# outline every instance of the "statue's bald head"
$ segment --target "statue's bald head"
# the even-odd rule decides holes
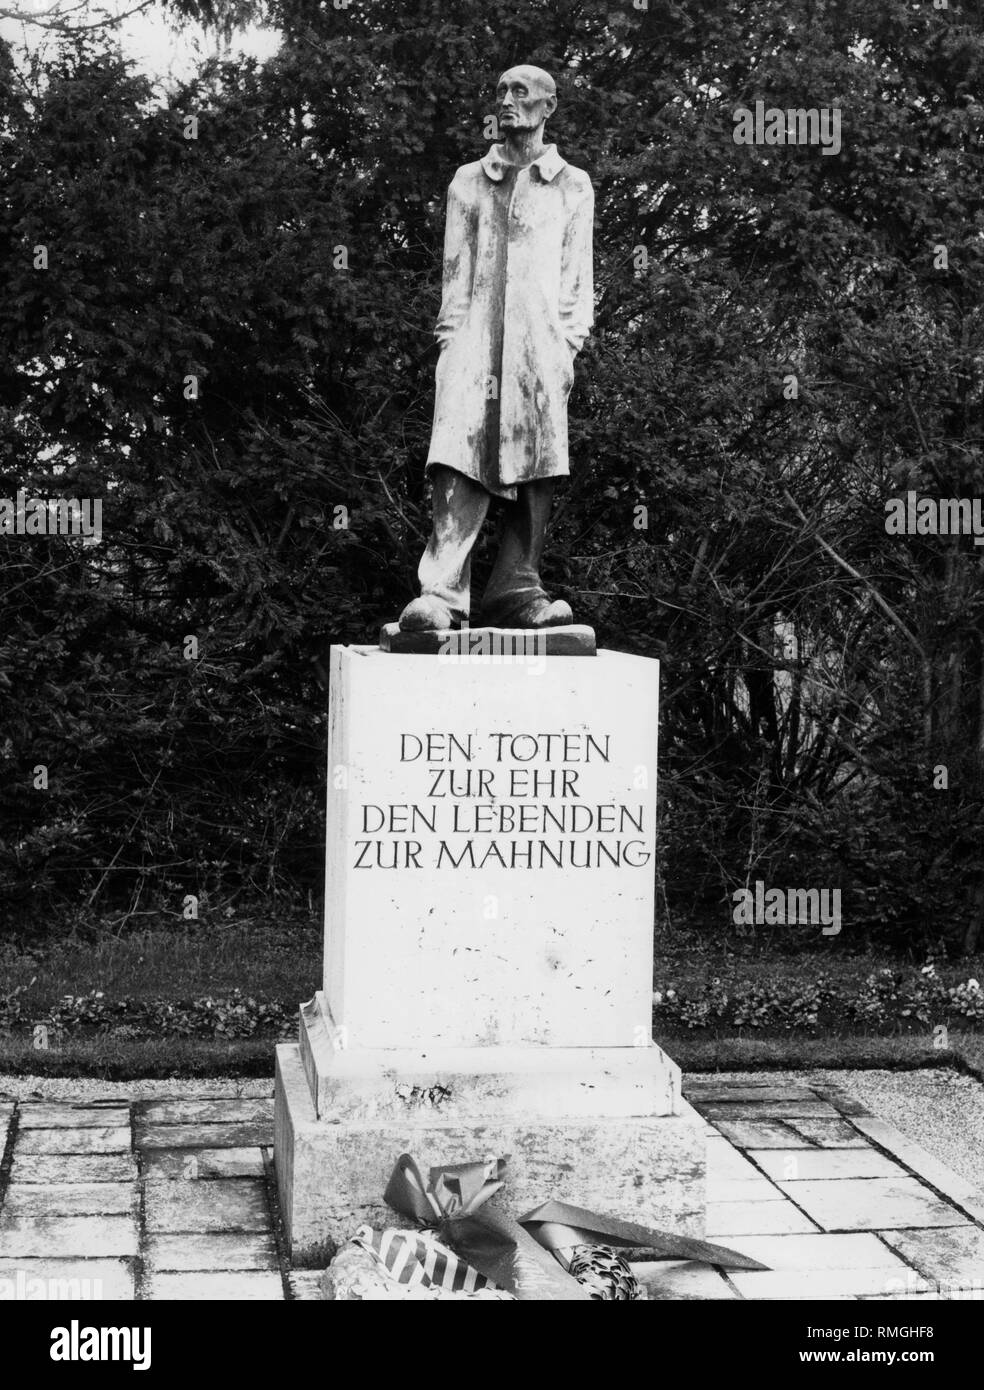
[[[557,106],[556,85],[551,75],[541,68],[531,65],[519,65],[503,72],[498,81],[496,92],[497,115],[504,133],[537,129],[553,113]]]
[[[556,96],[556,85],[552,76],[544,69],[531,65],[519,65],[504,72],[500,78],[500,82],[514,80],[521,80],[531,87],[537,87],[542,95],[551,96]]]

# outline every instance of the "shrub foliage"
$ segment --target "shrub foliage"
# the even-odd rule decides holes
[[[366,640],[408,600],[427,522],[423,472],[430,423],[444,191],[455,167],[481,152],[494,77],[512,61],[533,61],[559,73],[562,101],[550,134],[597,187],[597,321],[571,399],[572,478],[558,508],[545,577],[610,644],[664,660],[661,908],[670,922],[727,920],[731,892],[754,881],[842,886],[847,929],[975,945],[984,912],[981,763],[984,746],[984,585],[972,538],[887,535],[884,502],[907,492],[969,498],[982,491],[982,33],[974,7],[812,0],[650,0],[647,9],[564,0],[379,0],[342,9],[274,0],[284,46],[271,62],[210,62],[162,100],[100,36],[75,37],[19,73],[0,43],[0,493],[103,498],[103,541],[0,535],[0,897],[12,919],[49,924],[68,903],[118,912],[124,920],[199,893],[290,895],[320,890],[327,646]],[[736,145],[733,112],[761,100],[768,108],[837,108],[843,148]]]

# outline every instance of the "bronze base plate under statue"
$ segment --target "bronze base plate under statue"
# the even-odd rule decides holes
[[[399,654],[434,654],[459,657],[526,658],[544,655],[565,656],[595,656],[597,652],[595,632],[591,626],[576,624],[536,629],[504,628],[482,626],[445,630],[403,631],[397,622],[384,624],[381,630],[379,644],[381,650]]]

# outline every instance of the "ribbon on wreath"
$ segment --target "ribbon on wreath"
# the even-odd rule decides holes
[[[596,1244],[633,1249],[637,1260],[691,1260],[735,1270],[766,1270],[768,1266],[726,1247],[700,1239],[660,1231],[616,1218],[599,1215],[588,1210],[552,1199],[520,1217],[519,1224],[530,1233],[537,1242],[565,1263],[563,1251],[579,1245]]]
[[[502,1189],[507,1158],[431,1167],[426,1183],[414,1159],[404,1152],[397,1161],[383,1198],[397,1212],[435,1230],[438,1238],[493,1286],[511,1293],[519,1300],[558,1301],[590,1301],[589,1292],[507,1213],[488,1206],[489,1199]]]
[[[467,1293],[493,1287],[487,1278],[438,1241],[433,1232],[418,1233],[393,1229],[378,1231],[365,1224],[357,1230],[352,1243],[371,1254],[390,1279],[409,1287],[429,1288],[435,1286],[448,1292]]]
[[[519,1300],[591,1301],[591,1293],[568,1272],[565,1251],[577,1246],[600,1244],[633,1249],[636,1259],[692,1259],[730,1269],[762,1270],[768,1267],[755,1260],[710,1242],[663,1232],[557,1201],[548,1201],[517,1220],[488,1202],[503,1188],[507,1158],[431,1167],[426,1183],[414,1159],[405,1152],[398,1160],[383,1196],[388,1206],[429,1228],[488,1284],[512,1293]]]

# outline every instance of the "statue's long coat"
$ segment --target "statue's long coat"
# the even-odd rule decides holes
[[[594,194],[587,174],[565,163],[552,144],[533,164],[522,169],[504,162],[500,146],[493,146],[483,159],[459,168],[448,190],[442,304],[435,334],[442,348],[436,371],[435,415],[427,464],[444,463],[474,479],[495,495],[515,498],[515,484],[568,474],[567,398],[573,382],[573,363],[593,321],[592,227]]]

